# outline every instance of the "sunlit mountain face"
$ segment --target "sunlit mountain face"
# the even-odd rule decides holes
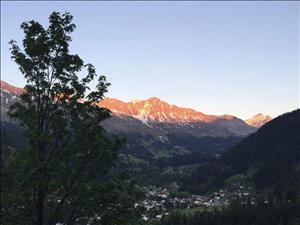
[[[9,84],[8,83],[1,80],[0,82],[1,88],[1,121],[5,121],[9,120],[7,113],[10,105],[19,100],[19,95],[23,92],[23,88],[19,88]]]
[[[107,98],[102,101],[99,106],[107,108],[111,110],[115,116],[122,117],[128,117],[136,119],[149,126],[154,127],[159,124],[161,126],[165,124],[174,129],[179,126],[189,133],[195,129],[199,131],[199,133],[193,135],[199,136],[203,135],[214,136],[245,136],[253,132],[255,129],[260,127],[271,120],[271,117],[260,114],[255,115],[254,117],[246,121],[240,119],[231,115],[223,115],[219,116],[213,115],[208,115],[189,108],[184,108],[169,104],[167,102],[163,101],[156,97],[152,97],[145,100],[138,100],[126,102],[111,98]],[[190,127],[189,131],[185,130]]]
[[[23,89],[18,87],[16,87],[6,82],[1,80],[0,83],[2,93],[3,92],[11,93],[12,94],[16,94],[18,95],[22,93],[23,91]]]
[[[179,107],[175,105],[171,105],[164,101],[163,101],[156,97],[152,97],[145,100],[139,100],[131,101],[127,103],[115,99],[107,98],[99,104],[103,107],[108,108],[115,113],[131,116],[146,122],[148,121],[152,121],[168,123],[180,123],[195,122],[199,121],[209,123],[214,121],[218,119],[219,117],[212,115],[205,115],[204,113],[198,112],[192,109]]]
[[[107,108],[111,110],[114,114],[121,115],[130,116],[145,122],[179,123],[191,123],[195,122],[212,123],[218,120],[230,121],[239,119],[233,116],[225,114],[220,116],[204,114],[204,113],[196,111],[192,109],[188,108],[179,107],[175,105],[171,105],[164,101],[163,101],[156,97],[151,97],[145,100],[136,100],[128,102],[127,103],[113,98],[106,98],[101,102],[100,102],[99,106]],[[267,122],[269,122],[272,118],[268,116],[265,116],[259,113],[252,118],[248,120],[250,126],[252,126],[251,121],[253,122],[253,127],[257,127],[262,125]]]
[[[14,102],[18,100],[19,96],[23,91],[23,89],[21,88],[16,87],[7,83],[8,82],[0,81],[1,89],[1,111],[8,108],[6,107]]]
[[[257,115],[250,120],[244,121],[232,115],[223,115],[219,116],[215,115],[209,115],[189,108],[185,108],[170,104],[156,97],[152,97],[145,100],[137,100],[128,102],[124,102],[117,99],[107,98],[100,102],[98,106],[107,108],[112,111],[112,118],[102,123],[110,132],[125,133],[139,133],[143,135],[151,135],[164,137],[170,133],[174,133],[187,135],[191,135],[197,137],[209,136],[214,137],[246,136],[256,131],[256,127],[259,127],[271,119],[260,114]],[[23,89],[14,86],[3,81],[1,81],[1,112],[7,112],[10,105],[19,99],[19,95],[23,92]]]
[[[259,113],[250,118],[244,121],[249,125],[254,127],[258,127],[258,128],[262,126],[266,123],[272,120],[272,117],[271,117],[267,115],[261,114],[263,113]]]

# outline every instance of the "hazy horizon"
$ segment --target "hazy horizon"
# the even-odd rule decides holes
[[[151,97],[157,97],[171,104],[194,109],[207,114],[229,114],[246,119],[258,113],[268,114],[272,117],[299,108],[299,2],[1,2],[1,79],[15,86],[23,86],[25,81],[17,67],[10,59],[9,47],[8,43],[10,39],[16,39],[20,45],[23,35],[20,24],[33,18],[47,27],[48,17],[52,11],[69,11],[73,16],[77,28],[72,35],[71,52],[79,55],[84,61],[94,64],[99,74],[105,74],[112,85],[107,96],[128,102],[137,99],[145,99]]]

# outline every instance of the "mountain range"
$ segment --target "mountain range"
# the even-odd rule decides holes
[[[179,107],[175,105],[171,105],[164,101],[163,101],[156,97],[151,97],[145,100],[136,100],[128,102],[127,103],[117,99],[111,98],[106,98],[100,102],[99,106],[107,108],[113,112],[113,116],[126,118],[129,117],[136,119],[149,126],[152,123],[180,124],[182,127],[190,124],[192,128],[194,123],[212,124],[217,123],[223,124],[226,128],[228,126],[237,136],[242,135],[247,135],[255,130],[250,127],[260,127],[265,123],[270,121],[272,118],[264,115],[260,113],[249,119],[244,121],[231,115],[223,115],[219,116],[213,115],[209,115],[187,108]],[[3,105],[3,110],[7,110],[9,105],[14,102],[23,91],[23,89],[14,86],[4,81],[1,81],[1,101]]]
[[[124,152],[140,158],[149,160],[154,158],[165,157],[172,157],[177,155],[190,154],[197,152],[208,152],[213,154],[225,151],[242,139],[257,130],[256,126],[260,126],[268,120],[258,120],[261,122],[249,125],[243,120],[231,115],[223,115],[219,116],[206,114],[192,109],[172,105],[155,97],[152,97],[145,100],[138,100],[126,102],[111,98],[106,98],[99,103],[99,107],[106,107],[112,111],[112,117],[101,123],[110,133],[122,135],[127,138],[127,144]],[[19,96],[24,90],[14,86],[4,81],[1,81],[1,117],[2,131],[9,133],[17,129],[9,118],[7,114],[10,105],[19,100]],[[20,133],[15,131],[11,136]],[[260,114],[260,118],[265,117]]]
[[[171,105],[164,101],[156,97],[151,97],[145,100],[136,100],[128,102],[127,103],[113,98],[107,98],[102,101],[99,105],[109,109],[116,115],[130,116],[134,118],[138,119],[145,123],[151,122],[152,121],[164,123],[189,123],[198,122],[211,123],[215,122],[219,120],[224,120],[231,121],[239,118],[229,115],[222,115],[220,116],[204,114],[204,113],[196,111],[192,109],[188,108],[179,107],[175,105]],[[259,113],[244,121],[247,125],[254,127],[260,127],[271,120],[273,119],[270,116]]]
[[[147,99],[124,102],[116,99],[106,98],[100,102],[99,107],[106,107],[112,111],[112,117],[101,124],[110,132],[125,136],[128,142],[121,151],[119,168],[128,170],[137,176],[141,176],[152,183],[157,178],[157,182],[161,182],[160,176],[167,171],[180,172],[193,169],[189,179],[184,182],[183,189],[193,192],[205,191],[231,176],[252,172],[250,178],[254,182],[257,188],[267,188],[285,184],[292,187],[297,187],[299,179],[299,131],[300,113],[299,109],[281,116],[273,120],[268,116],[257,114],[252,118],[245,121],[231,115],[208,115],[188,108],[184,108],[169,104],[155,97]],[[24,91],[1,80],[1,134],[3,138],[1,145],[17,147],[24,145],[22,138],[22,129],[8,118],[7,111],[12,103],[19,100],[19,95]]]

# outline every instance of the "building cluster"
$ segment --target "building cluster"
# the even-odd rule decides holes
[[[251,204],[255,204],[255,199],[251,195],[251,187],[244,188],[244,186],[236,184],[227,190],[222,189],[218,191],[208,195],[203,196],[197,195],[192,195],[184,198],[172,197],[169,192],[166,188],[157,187],[153,186],[145,187],[144,189],[146,193],[146,198],[140,203],[146,210],[143,216],[143,220],[148,220],[154,218],[161,219],[164,215],[168,215],[170,210],[177,209],[190,209],[198,207],[214,207],[222,205],[227,206],[231,200],[239,198],[245,201],[250,198]]]

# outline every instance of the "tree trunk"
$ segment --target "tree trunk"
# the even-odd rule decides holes
[[[37,221],[36,225],[43,225],[43,216],[44,202],[44,198],[43,191],[41,190],[39,190],[38,195],[37,204],[36,208],[37,206]]]

